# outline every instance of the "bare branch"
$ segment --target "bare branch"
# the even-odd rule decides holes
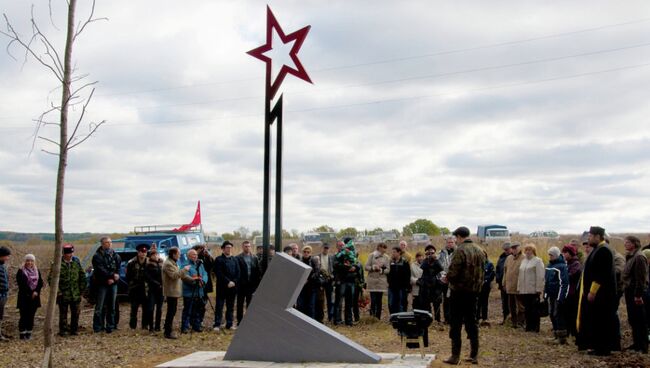
[[[90,126],[91,130],[88,135],[84,136],[80,141],[68,147],[67,149],[70,150],[74,148],[82,143],[92,136],[100,126],[107,122],[104,120],[94,126],[91,122]]]
[[[53,19],[52,5],[51,0],[48,0],[49,16],[51,24],[58,32],[59,30],[59,29],[56,25]]]
[[[45,125],[60,125],[60,124],[48,122],[44,122],[44,120],[45,116],[54,111],[58,111],[60,107],[56,106],[53,106],[53,107],[46,111],[42,113],[41,114],[38,118],[34,120],[36,123],[36,125],[33,137],[32,145],[29,154],[30,157],[35,147],[36,140],[39,136],[39,132],[41,127]]]
[[[40,37],[42,42],[48,44],[47,51],[52,50],[54,53],[55,58],[55,63],[58,69],[62,71],[64,69],[63,64],[60,57],[57,52],[55,47],[51,43],[47,37],[43,34],[35,21],[34,16],[34,6],[32,5],[31,17],[31,21],[33,30],[36,30],[36,34]]]
[[[96,0],[92,1],[91,9],[90,13],[86,21],[82,24],[81,23],[77,26],[77,30],[73,36],[73,40],[75,40],[84,30],[86,26],[93,22],[101,20],[107,20],[109,19],[105,17],[99,18],[93,18],[95,8],[96,4]]]
[[[87,99],[85,104],[83,106],[82,111],[78,119],[74,129],[67,142],[65,147],[67,150],[74,139],[78,129],[84,117],[86,110],[87,107],[91,100],[95,90],[93,87]],[[80,87],[82,88],[86,87],[84,86],[85,87]]]
[[[41,149],[42,152],[52,155],[56,156],[60,156],[59,155],[58,153],[54,153],[46,150],[45,149]]]
[[[44,140],[48,142],[56,145],[60,147],[60,144],[57,142],[53,140],[42,136],[38,136],[38,138]]]
[[[26,50],[25,51],[26,56],[30,55],[37,61],[52,72],[61,83],[63,80],[63,76],[59,74],[57,69],[42,59],[43,58],[32,49],[31,45],[34,39],[38,37],[37,33],[33,35],[27,43],[16,31],[11,24],[7,16],[3,12],[3,16],[7,27],[7,32],[0,31],[0,33],[10,38],[11,39],[7,47],[7,51],[10,56],[15,59],[10,52],[10,48],[12,44],[16,43]],[[41,37],[47,39],[42,35],[41,33]]]

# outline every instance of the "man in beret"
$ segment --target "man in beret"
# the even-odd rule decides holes
[[[148,261],[147,254],[149,246],[145,244],[136,245],[137,255],[128,261],[126,268],[126,279],[128,283],[128,294],[131,305],[129,327],[134,330],[137,326],[137,318],[138,310],[141,306],[142,312],[141,327],[147,330],[149,322],[146,320],[148,315],[148,290],[146,270]]]
[[[223,253],[216,258],[214,263],[216,279],[216,293],[217,295],[213,331],[220,332],[223,315],[223,308],[225,303],[226,309],[226,329],[237,329],[233,324],[233,313],[235,300],[237,293],[238,284],[240,281],[240,272],[239,263],[236,258],[232,256],[232,252],[233,244],[229,241],[224,241],[221,247]]]
[[[10,259],[11,252],[8,247],[2,246],[0,249],[0,341],[6,341],[7,337],[3,335],[2,328],[3,319],[4,313],[4,308],[6,304],[8,297],[9,285],[9,281],[8,272],[6,268],[6,263]]]
[[[80,309],[81,296],[85,291],[87,286],[85,273],[78,258],[74,254],[74,246],[71,244],[65,244],[63,248],[63,252],[59,280],[57,298],[57,303],[59,306],[59,335],[64,336],[68,334],[73,335],[78,335],[78,325]],[[68,308],[70,311],[70,325],[67,324],[67,320]],[[51,279],[51,273],[48,279],[48,283]]]
[[[580,349],[590,349],[589,355],[608,356],[615,347],[620,345],[620,336],[617,330],[617,312],[618,298],[613,253],[605,244],[605,229],[597,226],[592,226],[589,231],[588,242],[594,248],[590,253],[585,262],[582,278],[580,283],[579,300],[579,306],[577,318],[577,328],[581,343]]]
[[[469,229],[463,226],[458,228],[452,233],[456,238],[459,244],[453,256],[446,276],[450,291],[450,330],[449,335],[452,345],[452,355],[443,362],[454,365],[459,364],[462,340],[460,332],[464,323],[465,330],[470,341],[470,354],[467,361],[478,365],[479,333],[476,315],[478,296],[484,281],[484,267],[486,259],[484,251],[472,242]]]

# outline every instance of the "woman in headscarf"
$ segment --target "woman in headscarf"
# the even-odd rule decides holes
[[[21,340],[27,340],[31,339],[34,321],[34,317],[37,309],[41,306],[40,297],[40,293],[43,285],[43,281],[40,272],[37,268],[35,262],[35,256],[32,254],[27,254],[24,259],[24,265],[17,271],[16,278],[19,289],[17,299],[17,307],[20,313],[19,328]]]

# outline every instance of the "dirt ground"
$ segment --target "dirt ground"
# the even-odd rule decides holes
[[[226,350],[232,336],[228,334],[218,334],[213,331],[181,335],[178,340],[168,340],[163,338],[161,333],[152,334],[141,329],[131,330],[128,326],[128,304],[122,304],[119,329],[111,334],[92,334],[92,306],[83,307],[81,318],[82,329],[80,336],[63,338],[56,336],[55,367],[150,367],[199,350]],[[500,319],[500,301],[495,289],[490,300],[490,326],[480,328],[480,366],[491,367],[566,367],[578,368],[595,367],[650,367],[650,356],[632,352],[616,353],[606,358],[596,358],[577,352],[574,345],[556,345],[551,341],[550,322],[547,317],[543,319],[541,333],[530,333],[498,325]],[[0,344],[0,367],[39,367],[42,354],[42,341],[43,309],[38,310],[34,338],[30,341],[22,341],[17,338],[18,312],[12,298],[6,309],[5,328],[15,337],[8,342]],[[360,324],[350,327],[332,327],[338,332],[377,352],[400,352],[400,339],[385,318],[379,322],[363,316]],[[434,323],[430,328],[430,345],[425,352],[438,354],[431,367],[443,367],[442,359],[448,356],[450,349],[447,326]],[[630,331],[623,314],[623,347],[631,343]],[[209,306],[204,325],[211,326],[214,318]],[[468,354],[468,342],[464,339],[463,356]],[[180,309],[175,322],[178,326]],[[367,311],[363,311],[362,315],[368,315]]]

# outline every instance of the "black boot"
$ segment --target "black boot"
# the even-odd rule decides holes
[[[473,364],[478,364],[478,355],[479,343],[478,338],[474,338],[476,339],[470,339],[470,356],[466,361],[470,362]]]

